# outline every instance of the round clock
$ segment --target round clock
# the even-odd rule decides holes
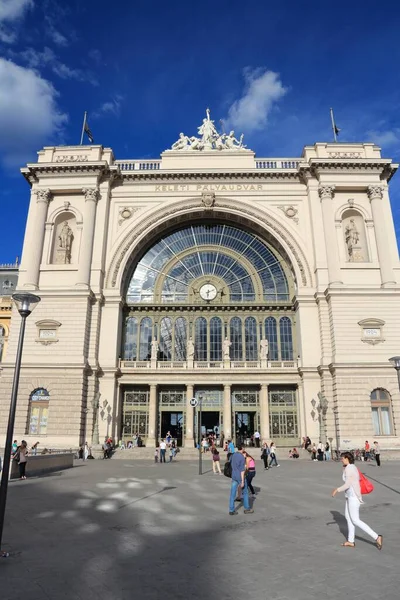
[[[209,301],[215,299],[217,295],[217,288],[212,284],[206,284],[202,285],[199,291],[200,295],[203,300]]]

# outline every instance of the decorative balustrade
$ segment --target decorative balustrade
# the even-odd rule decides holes
[[[133,171],[154,170],[160,170],[161,160],[118,160],[114,163],[119,166],[121,171]]]
[[[257,169],[297,169],[300,162],[300,160],[288,158],[289,159],[257,159],[255,162]]]
[[[150,369],[171,370],[192,369],[197,370],[220,369],[250,369],[255,370],[267,368],[280,369],[298,368],[297,360],[289,361],[200,361],[140,361],[120,360],[120,368],[129,370],[132,369]]]
[[[299,159],[288,158],[284,159],[270,158],[265,159],[255,159],[255,169],[268,169],[272,170],[289,169],[297,169],[300,163]],[[116,160],[115,164],[119,166],[121,171],[125,172],[149,170],[159,170],[161,167],[161,160]]]

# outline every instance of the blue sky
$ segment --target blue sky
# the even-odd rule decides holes
[[[360,1],[311,2],[254,0],[246,3],[241,0],[166,1],[92,0],[0,0],[0,194],[1,212],[0,263],[13,261],[21,252],[30,191],[18,169],[36,157],[36,151],[45,145],[78,144],[84,109],[89,112],[89,124],[97,143],[112,147],[117,158],[154,158],[171,145],[181,130],[193,136],[207,106],[211,108],[213,120],[223,119],[239,133],[245,132],[245,142],[260,156],[299,156],[304,145],[332,139],[328,107],[333,106],[342,141],[373,141],[382,146],[383,155],[400,162],[400,89],[399,80],[400,46],[400,5],[393,1],[384,13],[380,3],[368,0]],[[400,173],[393,180],[391,194],[397,234],[400,239]]]

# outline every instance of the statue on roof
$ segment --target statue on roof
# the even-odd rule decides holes
[[[179,134],[179,139],[172,145],[171,150],[178,151],[189,151],[216,150],[220,151],[227,150],[244,150],[247,148],[243,143],[243,133],[238,140],[235,136],[233,130],[228,134],[218,132],[213,121],[210,117],[210,109],[206,108],[206,118],[203,119],[203,123],[198,129],[198,133],[199,137],[193,136],[189,137],[182,133]]]

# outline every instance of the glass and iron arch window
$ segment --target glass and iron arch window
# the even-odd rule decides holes
[[[178,317],[175,322],[174,333],[175,336],[174,341],[174,361],[185,361],[187,357],[187,340],[188,342],[187,333],[187,323],[186,319],[182,317]]]
[[[152,319],[148,317],[143,318],[140,324],[139,352],[139,360],[142,361],[149,360],[151,356],[152,329]]]
[[[31,392],[29,406],[29,422],[27,430],[27,433],[33,435],[43,435],[47,434],[47,429],[49,405],[50,396],[48,391],[43,388],[39,388]]]
[[[210,361],[222,361],[222,320],[218,317],[213,317],[210,321]]]
[[[199,277],[214,276],[222,280],[229,290],[230,300],[236,302],[249,302],[255,300],[254,281],[258,281],[262,291],[263,300],[272,302],[289,301],[289,284],[283,267],[284,261],[264,242],[255,235],[235,227],[219,224],[196,224],[176,231],[161,239],[148,250],[137,265],[128,287],[127,304],[145,303],[150,304],[156,302],[155,293],[158,279],[163,278],[161,297],[161,303],[187,303],[190,284]]]
[[[138,331],[138,319],[134,317],[128,317],[126,320],[125,338],[124,351],[123,355],[125,360],[130,360],[137,361]]]
[[[245,355],[246,361],[256,361],[258,356],[257,326],[257,323],[255,317],[249,317],[245,319]]]
[[[243,360],[242,327],[242,320],[238,317],[233,317],[230,322],[230,339],[231,343],[230,352],[230,356],[231,360],[235,361],[239,361]]]
[[[381,388],[377,388],[371,392],[371,406],[374,435],[378,436],[393,435],[393,426],[391,404],[391,397],[388,391]]]
[[[196,318],[195,325],[195,361],[207,361],[207,350],[208,346],[207,341],[207,321],[204,317]]]

